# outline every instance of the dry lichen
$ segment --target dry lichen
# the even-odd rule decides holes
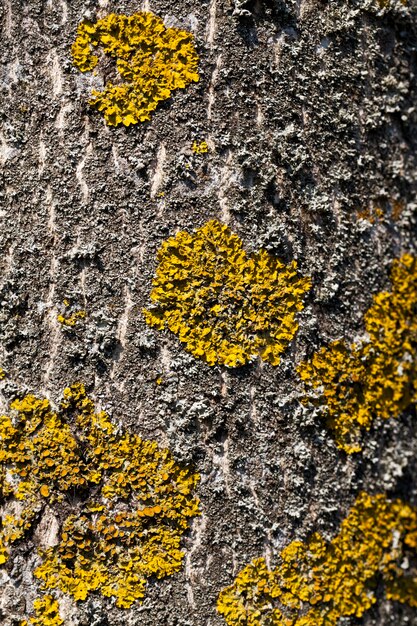
[[[303,309],[302,297],[310,289],[311,280],[298,275],[296,261],[286,265],[263,250],[247,255],[240,238],[225,225],[214,220],[207,223],[193,234],[183,231],[165,241],[157,254],[159,263],[150,297],[157,305],[144,312],[146,322],[160,330],[167,328],[179,337],[193,355],[206,361],[209,365],[220,364],[236,367],[251,361],[258,356],[273,365],[279,365],[281,355],[294,336],[298,328],[296,314]]]
[[[376,593],[377,586],[383,583],[386,598],[417,607],[417,578],[411,571],[409,558],[416,556],[417,544],[417,511],[399,500],[390,501],[383,495],[372,496],[362,492],[341,527],[339,534],[330,543],[317,533],[311,536],[308,542],[294,541],[280,553],[278,566],[273,570],[268,570],[264,558],[256,559],[239,573],[234,583],[219,594],[218,609],[230,626],[337,626],[340,618],[352,616],[360,618],[377,600]]]
[[[93,48],[102,48],[104,53],[116,60],[116,68],[122,81],[108,82],[103,91],[93,90],[90,104],[104,113],[105,121],[113,127],[122,123],[126,126],[150,119],[150,115],[156,108],[158,103],[169,98],[175,89],[184,88],[193,81],[198,82],[198,58],[194,45],[194,39],[191,33],[174,28],[166,28],[160,18],[148,12],[140,12],[130,16],[111,14],[95,23],[84,21],[79,25],[76,39],[72,47],[73,62],[80,71],[85,72],[94,70],[100,58],[93,52]]]
[[[375,418],[386,419],[399,416],[416,399],[417,335],[417,263],[413,256],[407,254],[394,262],[392,270],[392,292],[382,292],[374,296],[372,305],[364,316],[368,340],[350,345],[339,339],[314,354],[311,360],[300,364],[297,371],[307,387],[307,395],[303,401],[318,406],[324,415],[328,425],[333,431],[338,446],[350,454],[361,449],[359,441],[361,430],[370,428]]]
[[[93,402],[87,397],[83,385],[77,384],[64,390],[64,399],[58,412],[53,411],[47,400],[40,400],[30,395],[11,404],[16,415],[0,417],[0,494],[4,509],[0,529],[0,563],[6,563],[13,544],[20,540],[40,517],[45,508],[59,507],[60,515],[65,517],[58,544],[40,553],[42,561],[33,574],[42,581],[44,589],[58,589],[73,596],[77,600],[84,600],[92,591],[114,598],[117,606],[125,608],[144,596],[147,579],[153,577],[161,578],[179,570],[184,557],[179,544],[190,518],[198,514],[198,501],[193,494],[199,477],[176,463],[167,449],[159,449],[155,442],[143,440],[136,434],[118,432],[104,411],[96,412]]]

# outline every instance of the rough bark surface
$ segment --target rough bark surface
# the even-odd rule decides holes
[[[361,489],[387,493],[417,504],[417,435],[414,409],[395,420],[379,421],[365,437],[363,453],[348,456],[339,450],[318,415],[300,405],[301,386],[294,365],[330,340],[342,337],[352,342],[363,334],[363,315],[376,292],[389,287],[390,263],[403,252],[416,253],[417,138],[416,79],[417,8],[394,0],[384,9],[376,0],[263,0],[234,3],[228,0],[99,0],[2,0],[0,149],[3,177],[1,196],[1,363],[9,375],[2,385],[4,411],[13,397],[29,390],[58,404],[65,386],[81,379],[97,402],[126,427],[169,447],[177,459],[192,464],[201,474],[202,515],[194,521],[184,544],[186,556],[182,572],[149,585],[144,604],[122,611],[100,597],[77,604],[65,598],[61,604],[65,625],[221,626],[225,621],[216,613],[216,596],[253,557],[265,556],[271,564],[283,546],[316,530],[332,538]],[[297,259],[301,273],[312,276],[313,288],[299,317],[300,330],[278,367],[257,363],[233,370],[208,366],[186,353],[175,337],[146,327],[141,310],[148,304],[157,251],[163,240],[180,230],[192,230],[213,217],[229,224],[250,251],[263,247],[284,260]],[[156,111],[151,121],[128,128],[107,128],[102,116],[86,104],[94,80],[97,86],[104,77],[84,75],[71,65],[70,47],[81,19],[102,17],[111,11],[129,13],[150,9],[170,25],[193,31],[200,56],[200,83],[179,91]],[[60,522],[59,510],[46,512],[39,531],[27,538],[1,572],[0,623],[18,624],[38,593],[32,573],[38,544],[47,543]],[[417,623],[417,610],[386,601],[382,599],[361,619],[341,620],[344,625],[389,626]],[[56,321],[66,298],[88,313],[86,319],[69,331]],[[193,141],[207,140],[210,152],[197,156],[191,151]]]

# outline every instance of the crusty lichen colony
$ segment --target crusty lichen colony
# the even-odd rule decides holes
[[[273,365],[279,365],[281,355],[293,338],[298,328],[297,313],[303,309],[303,296],[311,287],[311,279],[298,275],[296,261],[286,265],[263,250],[250,254],[244,250],[242,240],[226,226],[216,220],[208,222],[192,234],[183,231],[165,241],[158,253],[158,265],[150,297],[155,305],[144,312],[146,322],[160,330],[166,328],[173,332],[193,355],[202,359],[210,365],[221,364],[231,367],[238,367],[259,357]]]
[[[263,558],[256,559],[239,573],[234,583],[219,595],[218,610],[225,618],[228,626],[337,626],[341,617],[361,617],[377,600],[377,587],[382,583],[386,598],[417,607],[417,573],[412,560],[416,558],[417,542],[417,510],[399,500],[391,501],[383,494],[372,496],[363,492],[357,499],[348,516],[343,522],[337,536],[331,541],[327,541],[318,533],[313,534],[307,542],[293,541],[280,553],[278,565],[270,571]]]
[[[99,56],[93,52],[94,48],[102,48],[105,54],[116,60],[116,67],[122,82],[116,78],[114,82],[108,81],[103,91],[93,90],[90,104],[104,114],[105,121],[111,126],[123,125],[127,126],[148,120],[160,102],[168,99],[173,91],[198,81],[198,58],[191,33],[175,28],[167,28],[159,17],[149,12],[140,12],[129,16],[112,13],[94,23],[85,20],[79,25],[76,39],[72,47],[74,65],[82,72],[93,71],[99,61]]]
[[[382,292],[374,296],[372,305],[364,316],[367,339],[350,345],[342,340],[337,340],[315,353],[311,360],[300,364],[298,371],[306,386],[305,402],[319,407],[335,437],[338,446],[349,454],[361,450],[360,437],[362,429],[368,430],[376,418],[387,419],[398,416],[416,399],[417,335],[417,263],[415,257],[405,254],[393,263],[391,279],[392,283],[391,291]]]
[[[12,415],[0,418],[0,495],[3,503],[0,536],[0,564],[6,563],[16,543],[29,533],[46,509],[53,510],[59,504],[60,514],[65,513],[58,544],[40,552],[40,563],[33,573],[45,590],[59,590],[70,595],[76,600],[84,600],[94,592],[113,598],[118,607],[127,608],[144,597],[147,578],[162,578],[179,570],[184,556],[180,543],[191,518],[199,514],[199,505],[194,493],[199,477],[177,464],[167,449],[160,449],[156,442],[143,440],[137,435],[118,430],[104,411],[97,411],[82,384],[76,384],[64,390],[64,399],[58,411],[54,411],[48,401],[29,395],[12,403]]]

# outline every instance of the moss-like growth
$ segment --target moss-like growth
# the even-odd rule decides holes
[[[178,336],[194,356],[201,358],[210,365],[219,364],[236,367],[251,361],[259,356],[274,366],[279,364],[281,355],[293,338],[298,328],[296,314],[303,309],[302,297],[311,287],[311,279],[298,276],[296,261],[286,265],[263,250],[247,255],[240,238],[225,225],[214,220],[205,224],[193,234],[182,232],[164,242],[158,253],[159,262],[150,297],[157,305],[144,312],[146,322],[160,330],[167,328]]]
[[[341,617],[361,617],[377,600],[376,589],[383,582],[386,598],[417,607],[417,579],[414,568],[404,571],[404,562],[417,556],[417,510],[399,500],[390,501],[383,495],[372,496],[362,492],[341,527],[339,534],[330,543],[317,533],[311,536],[308,542],[294,541],[281,552],[276,569],[269,570],[263,558],[257,559],[239,573],[234,583],[219,595],[218,610],[225,618],[228,626],[337,626]]]
[[[382,292],[374,296],[372,305],[365,315],[365,325],[369,340],[350,345],[340,339],[316,352],[310,361],[301,363],[298,368],[298,373],[306,385],[307,393],[303,401],[318,406],[335,436],[337,445],[349,454],[361,450],[360,437],[362,429],[369,429],[375,418],[387,419],[398,416],[412,403],[416,402],[417,364],[417,262],[413,256],[407,254],[394,262],[392,270],[392,291]]]
[[[78,384],[64,390],[64,398],[59,411],[53,411],[47,400],[40,400],[30,395],[12,404],[15,417],[0,417],[0,493],[5,512],[9,503],[13,503],[14,515],[2,515],[0,530],[0,564],[7,561],[12,546],[32,527],[46,505],[59,508],[61,515],[66,513],[57,545],[41,552],[42,564],[33,572],[47,590],[58,589],[73,596],[77,600],[83,600],[93,592],[115,598],[117,606],[125,608],[144,597],[147,578],[154,577],[161,578],[180,570],[183,558],[180,541],[191,517],[199,513],[198,501],[193,494],[199,477],[177,464],[168,450],[159,448],[155,442],[143,440],[136,434],[118,432],[104,411],[96,412],[93,402],[87,397],[83,385]]]
[[[102,92],[93,90],[90,104],[104,113],[106,123],[114,127],[122,123],[126,126],[147,120],[160,102],[169,98],[174,90],[185,87],[194,81],[198,82],[198,58],[194,45],[194,39],[191,33],[174,28],[166,28],[160,18],[148,12],[140,12],[130,16],[111,14],[95,23],[84,21],[79,25],[76,39],[72,47],[73,63],[81,72],[93,71],[100,59],[92,50],[101,47],[105,54],[116,60],[116,68],[123,82],[114,84],[109,81]]]

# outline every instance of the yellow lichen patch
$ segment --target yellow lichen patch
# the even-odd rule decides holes
[[[375,418],[386,419],[399,416],[410,404],[416,402],[417,380],[416,374],[417,362],[417,260],[409,254],[394,262],[392,270],[392,288],[390,292],[382,292],[374,296],[372,305],[364,316],[368,340],[350,345],[341,340],[335,341],[315,353],[310,361],[301,363],[298,368],[298,373],[306,385],[307,393],[303,401],[318,406],[334,433],[337,445],[348,453],[360,451],[360,436],[362,429],[369,429]]]
[[[118,430],[104,411],[97,411],[81,383],[64,390],[64,399],[58,411],[54,411],[47,400],[40,400],[30,395],[12,404],[15,415],[11,418],[6,416],[0,417],[0,479],[1,499],[6,503],[19,504],[18,514],[2,516],[0,530],[0,565],[7,561],[13,543],[21,539],[40,517],[46,504],[67,513],[60,531],[59,543],[41,552],[42,562],[34,572],[44,589],[57,589],[72,596],[77,600],[85,600],[90,593],[96,592],[115,599],[116,605],[123,608],[144,597],[147,579],[151,577],[162,578],[179,570],[184,556],[180,546],[180,540],[192,517],[199,514],[198,500],[193,496],[199,477],[175,462],[169,450],[159,448],[156,442],[143,440],[138,435]]]
[[[296,314],[303,309],[302,297],[311,287],[311,280],[298,275],[296,261],[286,265],[263,250],[252,254],[246,254],[240,238],[225,225],[214,220],[207,223],[193,234],[182,232],[164,242],[158,253],[159,262],[150,297],[157,304],[144,312],[146,323],[161,330],[165,328],[176,334],[194,356],[201,358],[211,366],[217,363],[236,368],[259,357],[273,365],[279,365],[281,355],[294,336],[298,328]]]
[[[93,70],[98,63],[98,56],[93,53],[94,48],[102,48],[105,54],[116,60],[116,69],[122,82],[107,82],[103,91],[93,90],[90,104],[104,113],[106,123],[114,127],[122,123],[126,126],[147,120],[160,102],[169,98],[174,90],[188,86],[191,82],[199,80],[198,71],[198,58],[191,33],[175,28],[166,28],[162,20],[149,12],[140,12],[130,16],[111,14],[95,23],[83,21],[78,28],[77,37],[72,47],[73,62],[80,71],[85,72]]]
[[[204,140],[200,142],[194,141],[192,145],[192,149],[193,153],[200,155],[200,154],[204,154],[208,152],[208,146],[207,142]]]
[[[361,617],[376,601],[376,589],[382,582],[387,598],[417,607],[417,581],[416,570],[409,561],[412,557],[415,561],[417,544],[417,510],[398,500],[390,501],[383,495],[372,496],[362,492],[341,527],[340,532],[330,543],[317,533],[312,535],[307,542],[293,541],[280,553],[277,567],[269,571],[263,558],[256,559],[239,573],[232,585],[221,592],[217,607],[230,626],[337,626],[341,617]]]
[[[86,318],[86,311],[82,310],[77,310],[67,317],[65,315],[59,314],[57,317],[57,321],[64,326],[69,327],[73,327],[80,321]]]
[[[41,598],[36,599],[33,604],[36,615],[30,618],[30,623],[34,626],[61,626],[64,622],[61,618],[59,612],[59,606],[57,601],[50,595],[46,595]]]
[[[4,369],[0,367],[0,380],[2,380],[6,377],[6,373]]]

